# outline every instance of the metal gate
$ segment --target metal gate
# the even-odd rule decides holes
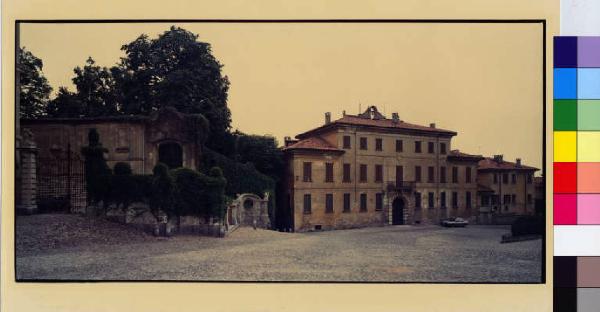
[[[56,211],[76,213],[84,213],[86,206],[86,193],[85,180],[84,161],[81,152],[72,152],[69,144],[65,150],[58,150],[52,151],[51,156],[37,159],[37,201],[39,212],[49,212]]]

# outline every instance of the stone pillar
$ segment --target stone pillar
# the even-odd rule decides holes
[[[20,159],[19,177],[20,183],[16,186],[20,195],[17,203],[16,204],[17,213],[24,214],[32,214],[37,212],[37,178],[36,174],[37,160],[37,148],[31,132],[27,129],[23,129],[21,144],[21,146],[17,148]]]

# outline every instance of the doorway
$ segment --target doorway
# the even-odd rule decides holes
[[[182,167],[183,163],[182,147],[176,143],[172,142],[170,143],[166,143],[160,144],[159,149],[159,162],[163,163],[169,167],[169,169],[173,169],[177,168]]]
[[[405,203],[403,199],[399,197],[398,197],[393,201],[392,206],[392,224],[395,225],[403,225],[404,223],[404,213]]]

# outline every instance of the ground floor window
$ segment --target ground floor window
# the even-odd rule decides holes
[[[428,195],[428,208],[434,208],[434,194],[433,192],[429,192]]]
[[[452,192],[452,208],[456,209],[457,207],[458,209],[458,193],[456,192]]]
[[[472,207],[471,198],[471,192],[466,192],[466,208],[469,209]]]
[[[333,194],[326,194],[325,199],[325,212],[328,213],[333,213]]]
[[[310,214],[311,212],[311,194],[305,194],[304,197],[304,214]]]
[[[343,196],[343,212],[350,212],[350,194],[348,193],[344,193]]]
[[[383,193],[377,193],[376,196],[376,206],[375,210],[377,211],[381,211],[383,208]]]
[[[362,212],[366,212],[367,210],[367,194],[363,194],[365,193],[361,194],[360,195],[360,211]]]
[[[442,208],[446,208],[446,194],[445,192],[441,192],[440,197],[441,204],[440,204]]]

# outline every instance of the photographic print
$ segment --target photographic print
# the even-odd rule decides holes
[[[406,21],[298,20],[206,21],[118,21],[23,22],[17,23],[15,191],[16,281],[136,281],[381,283],[544,283],[545,266],[545,121],[545,25],[538,21]]]

